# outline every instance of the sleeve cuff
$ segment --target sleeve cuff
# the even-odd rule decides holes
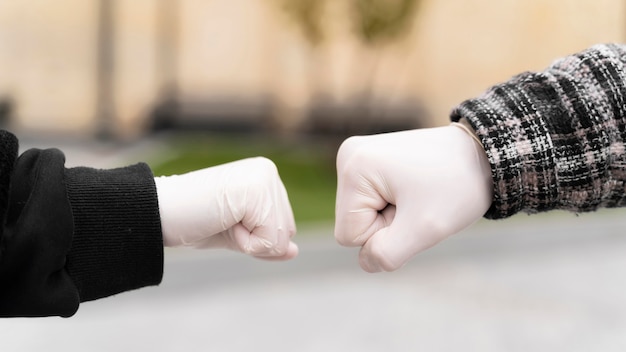
[[[546,119],[554,118],[563,111],[558,103],[538,110],[532,103],[539,102],[547,96],[555,95],[552,85],[546,82],[546,76],[529,73],[517,77],[507,83],[494,87],[479,98],[465,101],[452,112],[451,119],[455,121],[465,118],[470,124],[481,141],[490,162],[494,186],[494,194],[492,204],[485,217],[489,219],[499,219],[509,217],[521,211],[532,213],[550,210],[557,206],[558,190],[555,172],[555,155],[549,127],[546,123]],[[527,86],[542,87],[542,92],[534,91]],[[524,105],[529,100],[528,106]]]
[[[163,272],[163,246],[157,196],[152,172],[146,164],[141,163],[129,167],[107,170],[100,170],[82,167],[66,169],[65,173],[68,196],[73,214],[75,229],[71,248],[68,254],[66,267],[78,289],[81,301],[88,301],[147,286],[160,284]]]
[[[585,51],[559,59],[543,72],[521,74],[502,84],[494,86],[478,98],[464,102],[452,112],[451,119],[456,121],[464,117],[470,122],[483,144],[491,166],[494,185],[494,196],[492,205],[485,217],[494,219],[508,217],[520,211],[534,213],[557,209],[578,212],[594,211],[600,208],[626,206],[626,172],[624,152],[626,137],[626,122],[624,116],[625,80],[624,66],[626,50],[622,45],[597,45]]]

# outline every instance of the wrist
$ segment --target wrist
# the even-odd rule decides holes
[[[454,121],[450,123],[450,125],[461,129],[477,143],[484,152],[484,146],[482,142],[478,137],[474,129],[473,128],[465,118],[462,118],[455,122]]]
[[[481,141],[478,137],[474,130],[466,119],[462,118],[457,122],[452,122],[450,127],[463,133],[457,133],[473,145],[472,152],[467,154],[467,159],[472,158],[472,175],[476,175],[474,179],[481,190],[481,195],[488,199],[490,204],[493,196],[494,189],[492,172],[490,163]]]

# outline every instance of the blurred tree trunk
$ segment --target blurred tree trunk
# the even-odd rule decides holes
[[[300,28],[305,37],[311,45],[311,53],[313,66],[311,70],[311,80],[312,92],[319,96],[313,96],[313,105],[320,98],[326,106],[319,112],[314,112],[312,124],[322,132],[338,132],[341,139],[346,134],[358,132],[372,122],[371,120],[377,118],[371,108],[377,103],[375,93],[375,83],[383,62],[380,48],[388,48],[390,44],[396,42],[410,32],[411,26],[422,0],[346,0],[342,3],[332,3],[322,0],[281,0],[283,8]],[[340,106],[346,102],[335,102],[331,94],[319,95],[319,93],[329,93],[321,90],[326,73],[322,67],[327,63],[322,61],[326,30],[328,25],[336,25],[335,21],[345,20],[349,21],[353,35],[360,40],[361,46],[355,49],[352,66],[348,69],[354,79],[360,79],[361,90],[353,97],[349,97],[348,106]],[[330,4],[341,7],[345,6],[345,16],[329,18],[325,6]],[[354,106],[355,98],[359,107]]]
[[[179,21],[179,0],[160,0],[158,8],[158,35],[159,41],[157,57],[157,81],[159,85],[161,99],[176,101],[178,100],[178,81],[177,77]]]
[[[369,72],[364,78],[362,93],[365,101],[369,102],[367,118],[371,119],[375,118],[371,113],[371,104],[375,104],[377,99],[382,97],[376,96],[376,80],[384,60],[382,58],[385,52],[382,48],[389,48],[390,44],[400,41],[408,33],[418,10],[421,0],[352,0],[355,32],[364,45],[361,49],[365,58],[362,62],[365,66],[364,72]]]
[[[97,45],[96,84],[96,137],[103,139],[110,139],[114,137],[115,112],[114,89],[114,30],[115,26],[114,22],[115,0],[99,0],[98,13]]]
[[[157,101],[152,112],[151,130],[166,129],[172,127],[175,123],[180,114],[180,90],[178,76],[179,34],[179,24],[180,0],[160,0],[157,4],[157,39],[158,37],[156,60]]]

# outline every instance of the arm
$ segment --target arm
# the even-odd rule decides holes
[[[197,248],[227,248],[265,259],[286,260],[297,256],[298,248],[291,240],[296,231],[293,215],[286,192],[273,162],[264,158],[245,159],[184,174],[154,178],[148,166],[142,163],[118,169],[100,170],[82,167],[65,169],[63,154],[57,149],[40,150],[32,149],[17,157],[17,138],[6,132],[0,133],[0,180],[0,216],[3,221],[0,234],[0,317],[23,316],[72,316],[80,303],[143,287],[160,283],[163,271],[163,246],[189,246]]]
[[[464,117],[471,124],[484,145],[491,167],[494,185],[494,199],[486,217],[496,219],[510,216],[520,211],[531,213],[559,209],[581,212],[590,211],[603,207],[616,207],[625,205],[626,156],[624,152],[626,137],[626,47],[615,45],[600,45],[557,61],[545,71],[538,73],[525,73],[492,88],[479,98],[466,101],[452,112],[452,121]]]
[[[482,216],[494,219],[507,217],[519,212],[533,213],[555,209],[564,209],[579,212],[626,205],[625,189],[626,179],[626,74],[625,70],[626,48],[616,45],[602,45],[559,60],[543,72],[522,74],[490,89],[480,97],[466,101],[452,111],[451,120],[470,124],[479,139],[480,144],[472,140],[470,135],[453,126],[346,139],[338,152],[338,183],[335,236],[341,244],[362,247],[359,259],[366,271],[397,270],[414,255],[468,226]]]
[[[148,285],[156,285],[161,281],[163,250],[156,192],[151,172],[145,163],[113,170],[99,170],[84,168],[65,169],[63,153],[55,149],[42,150],[32,149],[17,157],[17,139],[3,131],[0,140],[11,141],[12,148],[3,148],[1,201],[5,206],[2,216],[3,223],[0,241],[0,316],[72,316],[76,311],[80,303]]]

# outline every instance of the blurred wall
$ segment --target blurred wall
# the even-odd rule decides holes
[[[293,22],[283,13],[275,0],[110,0],[112,8],[112,119],[113,133],[123,137],[137,136],[145,127],[150,113],[164,95],[174,93],[182,100],[224,99],[234,101],[270,100],[279,124],[288,129],[296,129],[307,117],[306,111],[320,94],[338,105],[365,91],[374,101],[390,105],[416,101],[423,110],[420,115],[424,125],[444,124],[450,109],[462,100],[476,95],[491,85],[522,71],[542,69],[555,59],[597,43],[624,41],[626,5],[622,0],[501,0],[423,0],[408,34],[399,40],[375,46],[367,46],[353,34],[346,2],[328,1],[322,20],[326,39],[317,45],[307,41]],[[21,0],[0,2],[0,96],[10,95],[17,103],[12,127],[18,129],[72,133],[94,133],[98,127],[97,117],[98,21],[99,0]]]
[[[409,75],[412,79],[408,84],[417,95],[429,102],[429,108],[436,120],[445,119],[450,108],[464,99],[475,96],[491,85],[507,79],[513,75],[528,70],[541,70],[557,58],[583,49],[596,43],[623,42],[626,32],[626,2],[619,0],[598,0],[594,1],[576,0],[505,0],[501,1],[473,0],[469,1],[455,0],[436,1],[430,0],[424,6],[414,29],[412,40],[411,69]]]
[[[16,116],[20,125],[29,128],[60,130],[83,129],[89,125],[92,118],[95,99],[93,86],[95,57],[94,43],[96,13],[93,1],[73,0],[46,1],[42,0],[30,0],[26,1],[0,1],[0,95],[10,95],[17,105]]]
[[[115,18],[113,36],[114,50],[113,74],[113,113],[115,121],[113,125],[114,133],[120,136],[133,136],[140,133],[145,127],[148,116],[155,101],[161,92],[161,87],[169,79],[159,72],[159,56],[162,50],[171,50],[167,48],[161,48],[159,39],[159,14],[157,5],[160,1],[150,0],[132,0],[130,1],[115,1],[114,14]],[[94,111],[89,116],[94,118]]]

